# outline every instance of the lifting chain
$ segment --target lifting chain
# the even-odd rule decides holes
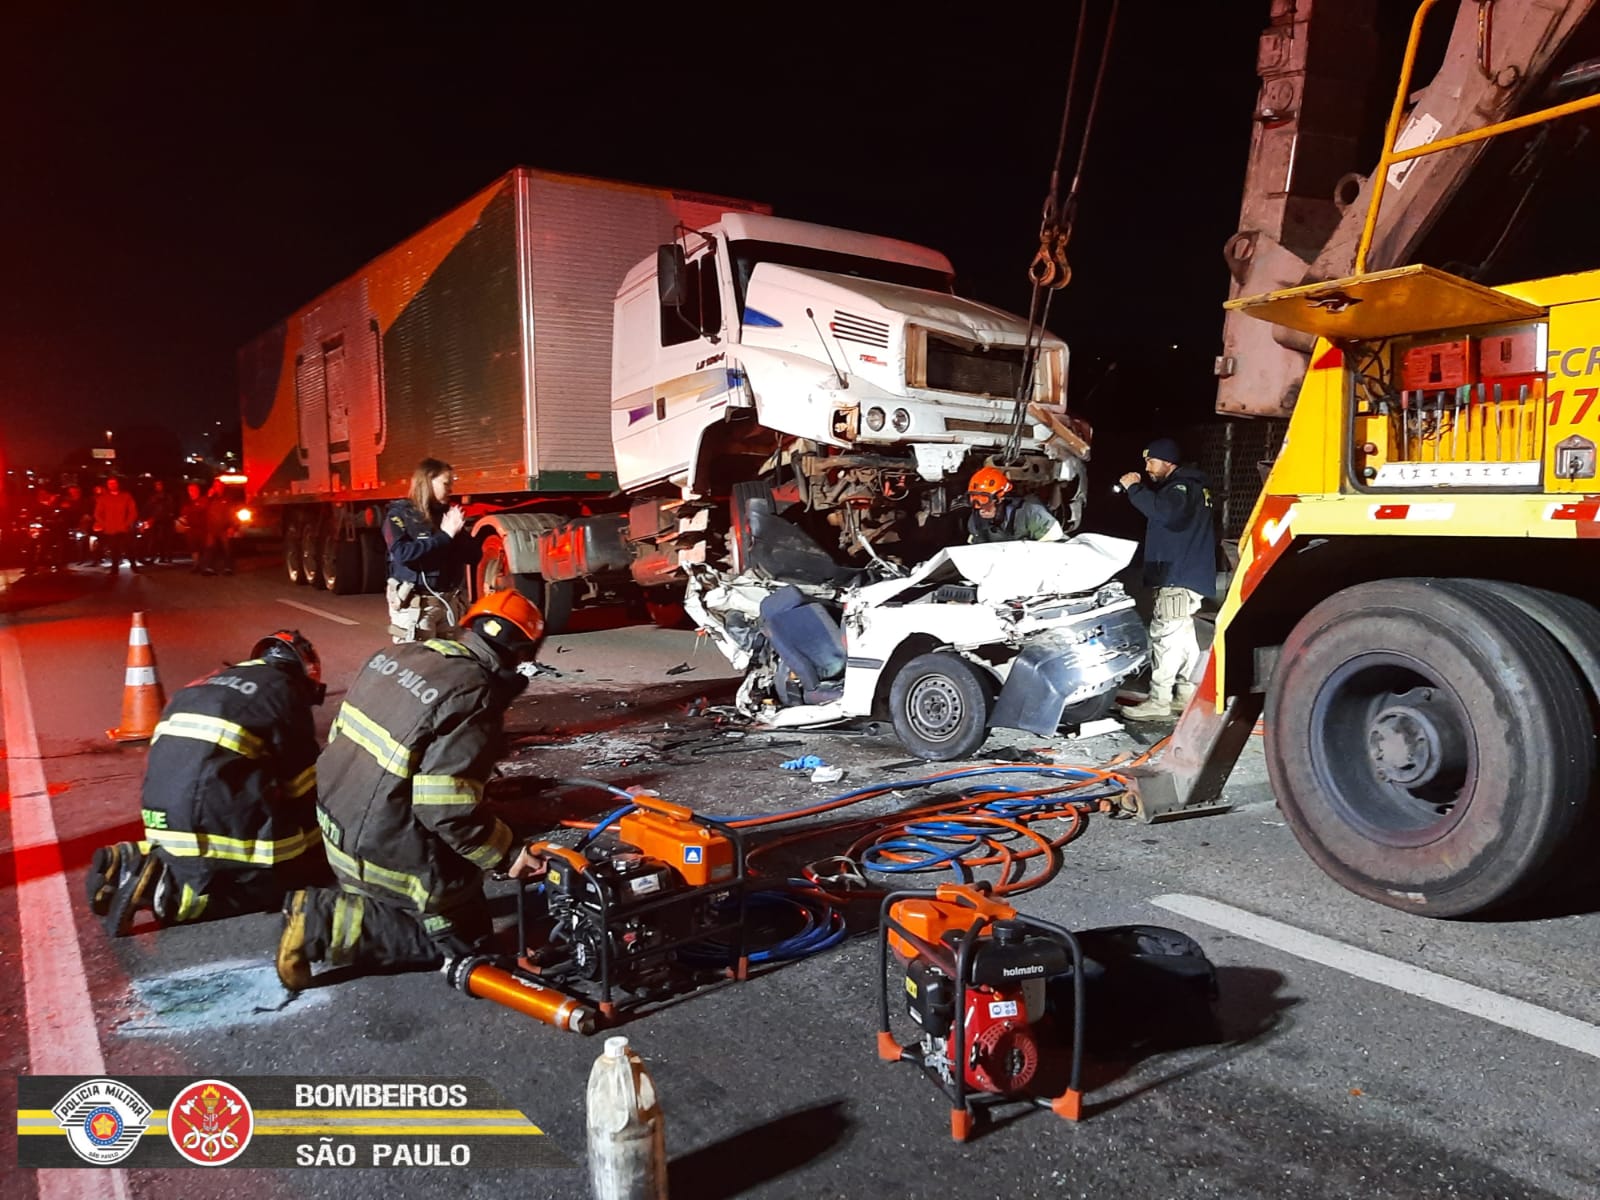
[[[1070,127],[1089,1],[1081,0],[1054,165],[1051,173],[1049,190],[1043,206],[1038,249],[1027,270],[1033,288],[1029,308],[1029,331],[1007,444],[999,462],[1015,466],[1034,384],[1035,370],[1044,339],[1051,298],[1071,282],[1072,269],[1067,255],[1086,158],[1112,44],[1120,0],[1112,0],[1099,62],[1080,143],[1076,168],[1064,201],[1060,197],[1061,168]]]

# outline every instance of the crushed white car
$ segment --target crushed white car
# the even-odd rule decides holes
[[[795,529],[776,522],[757,534],[750,569],[734,578],[705,565],[692,571],[684,606],[734,666],[747,672],[736,702],[741,712],[774,728],[809,727],[887,715],[906,750],[925,760],[942,761],[972,755],[995,726],[1046,735],[1102,717],[1111,709],[1119,684],[1147,664],[1149,649],[1145,628],[1116,574],[1130,563],[1137,543],[1090,533],[1057,543],[1023,542],[951,546],[899,577],[882,577],[897,569],[876,563],[876,577],[841,567]]]

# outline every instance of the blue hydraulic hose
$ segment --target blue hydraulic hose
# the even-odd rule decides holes
[[[842,916],[804,880],[790,880],[789,885],[749,892],[746,898],[747,908],[787,908],[799,911],[803,927],[798,932],[767,947],[749,952],[748,961],[752,964],[793,960],[832,948],[844,939],[847,931]],[[720,966],[727,963],[732,953],[732,945],[720,940],[680,949],[679,957],[686,961],[709,966]]]

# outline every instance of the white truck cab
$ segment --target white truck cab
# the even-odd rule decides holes
[[[712,225],[689,231],[628,272],[615,298],[611,421],[619,485],[625,492],[675,494],[681,506],[732,492],[754,480],[783,505],[797,505],[836,530],[840,549],[904,537],[905,529],[942,514],[964,493],[968,473],[1006,453],[1029,334],[1026,320],[953,294],[953,267],[943,254],[911,243],[754,213],[725,213]],[[1081,515],[1083,459],[1040,418],[1039,409],[1063,419],[1068,347],[1047,333],[1039,344],[1031,396],[1009,471],[1020,487],[1043,492],[1071,528]],[[685,535],[683,564],[703,541]]]

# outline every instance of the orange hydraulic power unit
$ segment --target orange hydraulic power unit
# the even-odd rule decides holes
[[[1024,916],[990,895],[988,885],[947,884],[932,892],[895,891],[884,899],[880,917],[879,1010],[878,1055],[887,1062],[912,1062],[951,1099],[951,1135],[958,1142],[969,1138],[976,1109],[999,1102],[1021,1101],[1047,1107],[1066,1120],[1081,1118],[1085,1011],[1083,954],[1077,938],[1066,929]],[[1071,970],[1073,990],[1073,1026],[1070,1077],[1066,1089],[1054,1096],[1037,1094],[1041,1047],[1032,1027],[1045,1016],[1047,981]],[[903,1046],[892,1033],[889,1002],[891,950],[897,962],[907,1013],[920,1029],[920,1040]]]
[[[528,847],[548,862],[542,878],[526,880],[518,894],[519,953],[514,973],[592,1005],[607,1020],[620,1010],[690,991],[713,978],[745,978],[748,966],[745,934],[746,878],[744,849],[737,829],[649,793],[634,796],[634,807],[578,848],[543,842]]]

